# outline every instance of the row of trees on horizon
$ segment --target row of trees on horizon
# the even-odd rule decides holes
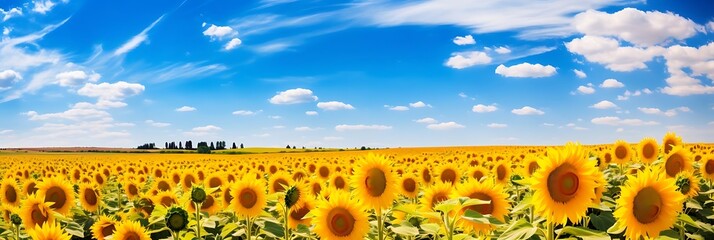
[[[164,149],[176,149],[195,150],[200,147],[204,146],[211,150],[223,150],[227,149],[226,141],[206,142],[199,142],[194,148],[193,142],[190,140],[183,142],[179,141],[177,146],[177,142],[165,142]],[[144,143],[146,144],[139,145],[136,149],[159,149],[155,143]],[[243,149],[245,144],[241,143],[238,147],[234,141],[230,149],[239,149],[237,148]]]

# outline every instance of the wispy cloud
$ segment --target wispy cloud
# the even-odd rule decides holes
[[[120,47],[114,51],[114,56],[122,55],[131,51],[137,47],[148,39],[148,32],[158,23],[162,20],[165,15],[162,15],[142,31],[138,34],[133,37],[128,41],[125,43]]]

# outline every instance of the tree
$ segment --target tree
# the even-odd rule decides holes
[[[215,150],[215,147],[213,142],[210,143],[210,148],[208,149]]]
[[[296,149],[296,146],[292,146],[292,149]]]
[[[179,149],[183,149],[182,141],[181,143],[179,140]]]
[[[291,149],[291,147],[292,146],[288,145],[287,144],[286,149]]]
[[[233,142],[232,147],[232,149],[236,149],[237,147],[235,143],[236,142]]]
[[[243,143],[241,143],[240,146],[241,149],[245,148],[244,147]]]
[[[367,150],[367,149],[364,145],[363,147],[362,145],[361,150]]]
[[[198,147],[197,152],[203,154],[209,154],[211,153],[211,149],[208,147],[204,145]]]

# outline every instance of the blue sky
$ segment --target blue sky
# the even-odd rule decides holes
[[[541,1],[521,0],[499,1],[314,1],[273,0],[253,1],[150,1],[13,0],[0,2],[0,26],[3,30],[0,55],[0,147],[55,146],[107,146],[132,147],[147,142],[221,140],[255,146],[396,147],[407,146],[561,144],[571,140],[586,143],[609,143],[619,139],[637,142],[644,136],[660,139],[668,131],[675,131],[687,142],[713,142],[714,136],[714,18],[710,1],[653,1],[597,0],[573,2],[569,0]]]

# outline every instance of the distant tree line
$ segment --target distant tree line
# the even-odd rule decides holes
[[[164,149],[177,149],[194,150],[198,150],[201,146],[205,146],[208,150],[223,150],[227,149],[227,145],[225,141],[207,142],[200,142],[194,147],[193,141],[189,140],[184,142],[178,141],[180,142],[165,142]],[[154,143],[146,143],[137,147],[137,149],[158,149]],[[234,141],[230,149],[244,148],[244,144],[242,143],[238,146]]]
[[[143,144],[137,147],[137,149],[157,149],[154,143],[147,143]]]

